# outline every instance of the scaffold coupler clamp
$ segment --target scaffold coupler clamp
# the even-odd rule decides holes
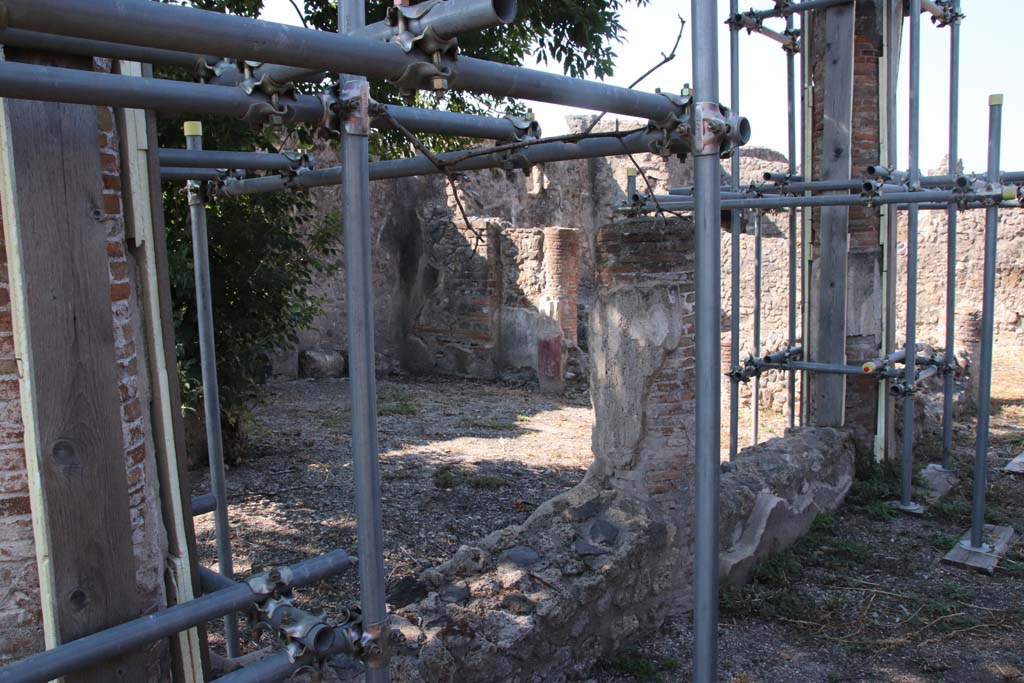
[[[369,669],[386,669],[390,660],[393,642],[396,638],[390,627],[386,618],[385,621],[369,625],[364,625],[360,641],[360,647],[363,660]]]
[[[212,64],[204,57],[198,57],[193,69],[193,78],[198,82],[205,83],[224,74],[227,71],[236,67],[236,61],[228,59],[221,59],[216,61]]]
[[[740,365],[733,365],[726,374],[731,380],[739,382],[747,382],[749,378],[746,375],[744,367]]]
[[[431,26],[421,27],[420,22],[438,5],[447,0],[429,0],[412,5],[405,3],[396,3],[387,10],[387,21],[392,27],[394,34],[390,41],[397,44],[407,53],[418,48],[426,54],[442,54],[456,60],[458,53],[458,41],[456,37],[441,38]]]
[[[510,121],[516,131],[515,140],[519,141],[539,139],[542,135],[541,127],[539,123],[536,119],[533,111],[529,110],[525,116],[506,115],[504,118]]]
[[[729,158],[735,149],[745,144],[750,139],[750,125],[746,118],[733,113],[727,107],[716,102],[699,101],[692,104],[693,120],[692,128],[693,134],[693,152],[695,156],[717,155],[721,158]]]
[[[890,384],[890,394],[897,397],[905,397],[913,395],[917,392],[916,382],[909,382],[905,380],[895,381]]]
[[[936,4],[943,10],[943,15],[939,17],[932,15],[931,20],[937,27],[943,27],[959,23],[966,15],[956,9],[953,0],[936,0]]]
[[[363,136],[368,136],[370,131],[370,108],[369,85],[368,81],[364,79],[347,80],[341,85],[339,101],[340,109],[339,113],[345,134]]]
[[[690,151],[689,130],[690,118],[689,110],[692,105],[692,95],[688,84],[677,94],[656,89],[655,93],[665,98],[674,105],[674,110],[661,119],[652,119],[648,121],[647,130],[651,132],[661,132],[661,138],[651,142],[650,148],[651,153],[667,158],[675,155],[683,161]]]
[[[731,30],[736,31],[744,29],[748,30],[748,34],[762,26],[763,21],[755,18],[753,10],[739,13],[730,15],[728,19],[724,22]]]
[[[414,62],[408,65],[400,76],[389,81],[398,88],[404,103],[411,107],[414,103],[416,92],[420,90],[428,90],[438,93],[442,93],[448,90],[451,82],[455,77],[455,72],[453,68],[441,62],[441,53],[436,52],[426,60]]]
[[[790,28],[783,31],[783,35],[789,38],[789,42],[781,44],[781,48],[788,54],[797,55],[801,52],[801,43],[802,31],[798,28]]]

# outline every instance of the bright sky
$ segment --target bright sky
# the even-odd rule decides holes
[[[1024,170],[1024,138],[1011,122],[1024,120],[1024,90],[1016,72],[1021,60],[1020,28],[1024,23],[1024,0],[961,0],[962,10],[967,16],[961,29],[959,150],[967,171],[985,171],[987,163],[988,96],[993,93],[1004,93],[1002,163],[1003,170]],[[740,111],[752,121],[751,145],[768,147],[784,152],[787,146],[787,117],[785,56],[778,44],[763,36],[742,34],[740,45]],[[661,59],[661,52],[670,50],[678,30],[678,13],[689,19],[689,2],[654,0],[646,7],[627,6],[620,17],[626,31],[625,42],[617,48],[617,71],[607,82],[625,86]],[[948,150],[949,29],[936,28],[922,15],[921,166],[926,171],[937,166]],[[692,77],[689,23],[676,59],[648,78],[640,87],[651,92],[657,87],[675,92]],[[575,111],[555,105],[536,103],[532,104],[546,136],[567,132],[564,116]],[[899,151],[902,168],[907,164],[907,58],[902,59],[899,83]],[[729,105],[729,30],[722,24],[719,31],[720,91],[722,101]],[[265,19],[287,23],[299,23],[289,0],[266,0]],[[770,1],[741,1],[741,8],[773,6]],[[729,0],[718,0],[723,21],[728,16]],[[904,31],[903,56],[909,54],[909,31]],[[781,19],[767,25],[785,27]],[[561,72],[557,66],[539,68]]]

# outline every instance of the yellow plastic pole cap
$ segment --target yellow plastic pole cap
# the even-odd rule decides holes
[[[998,105],[1003,105],[1003,94],[991,94],[989,100],[989,104],[993,106]]]
[[[627,170],[627,176],[630,177],[635,177],[639,174],[636,168],[630,168],[628,169]]]
[[[198,121],[186,121],[184,124],[184,133],[186,137],[197,136],[203,136],[202,122]]]

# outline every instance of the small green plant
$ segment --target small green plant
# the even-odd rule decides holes
[[[418,407],[411,394],[399,390],[391,389],[383,389],[378,392],[377,401],[377,412],[378,416],[411,416],[418,414]]]
[[[937,550],[945,552],[953,548],[957,541],[956,537],[949,534],[936,532],[930,535],[928,541],[931,546]]]
[[[813,521],[810,532],[812,534],[830,534],[834,531],[837,524],[837,518],[834,513],[826,512],[818,514]]]
[[[864,506],[864,513],[870,518],[877,521],[886,521],[892,519],[896,514],[896,510],[885,501],[876,500]]]
[[[637,654],[621,654],[610,660],[607,665],[609,670],[618,675],[625,676],[641,683],[659,683],[664,680],[661,674],[678,670],[680,665],[678,660],[674,658],[665,658],[649,657]]]
[[[469,486],[476,489],[493,490],[506,486],[509,483],[503,478],[496,475],[475,475],[469,478],[467,482]]]
[[[929,508],[928,513],[933,517],[958,523],[965,523],[970,521],[971,515],[971,505],[966,501],[959,498],[947,498],[936,503]]]
[[[435,487],[445,489],[450,489],[460,484],[464,478],[464,475],[460,469],[452,465],[441,465],[434,473],[432,479]]]
[[[516,422],[508,420],[498,420],[482,418],[471,418],[464,421],[465,426],[470,428],[499,431],[509,430],[513,430],[517,428]]]
[[[803,566],[793,551],[786,551],[770,557],[758,566],[754,574],[754,580],[758,583],[773,587],[789,587],[795,578],[801,575]]]

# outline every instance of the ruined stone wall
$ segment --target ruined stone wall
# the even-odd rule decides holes
[[[596,287],[591,313],[591,389],[594,403],[593,462],[581,484],[539,506],[523,524],[498,530],[471,546],[462,546],[449,561],[421,573],[417,583],[421,599],[397,608],[392,624],[406,636],[391,664],[395,683],[510,681],[559,683],[583,678],[598,659],[657,629],[667,616],[690,610],[692,603],[695,375],[693,225],[691,220],[646,218],[617,221],[604,227],[595,235]],[[853,445],[847,433],[832,429],[807,429],[741,454],[722,475],[721,576],[738,583],[746,580],[755,564],[796,541],[809,527],[817,513],[837,508],[853,480]]]
[[[103,174],[94,180],[102,186],[102,213],[107,226],[107,249],[110,271],[111,324],[114,332],[115,356],[109,360],[118,367],[125,468],[139,602],[148,613],[166,606],[163,578],[166,541],[161,519],[158,482],[149,410],[150,396],[144,340],[139,285],[140,281],[126,235],[121,193],[119,141],[111,108],[97,107],[98,149]],[[0,280],[0,664],[43,649],[42,615],[20,400],[20,385],[4,251],[4,266]],[[167,653],[160,642],[152,650],[150,680],[166,680]],[[95,69],[109,71],[109,63],[97,59]]]

